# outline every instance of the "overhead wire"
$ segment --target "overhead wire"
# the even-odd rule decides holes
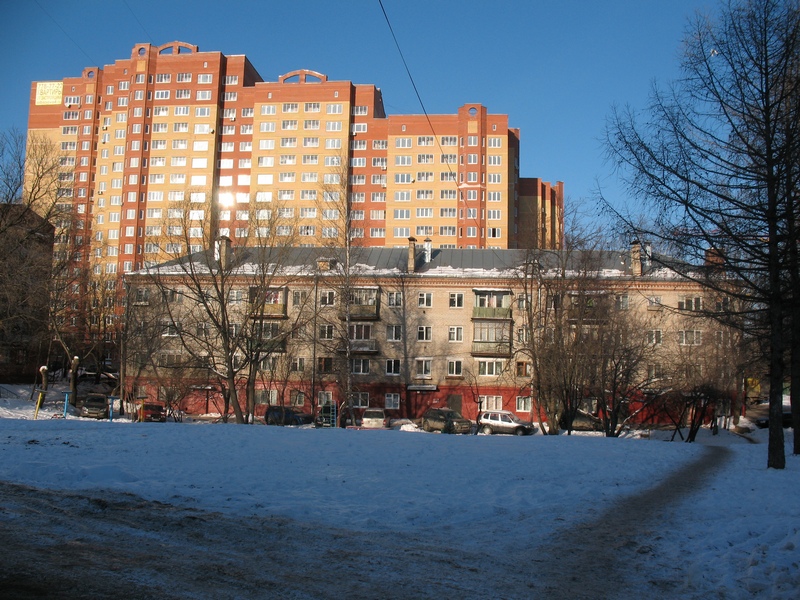
[[[393,40],[418,101],[422,111],[427,121],[442,156],[444,152],[439,136],[436,133],[433,125],[413,77],[389,18],[384,6],[382,0],[378,0],[381,9]],[[462,191],[459,187],[459,183],[456,178],[452,178],[456,188],[458,199],[463,203]],[[451,164],[448,160],[447,166],[448,172],[453,175]],[[471,219],[477,224],[479,223],[477,216]]]
[[[69,34],[60,24],[42,5],[38,0],[33,0],[37,5],[53,22],[62,32],[84,55],[89,60],[90,64],[99,65],[99,63],[92,58],[75,39],[72,38]]]
[[[152,44],[155,45],[155,43],[152,37],[143,25],[128,3],[127,0],[123,0],[123,2],[133,17],[139,25]]]

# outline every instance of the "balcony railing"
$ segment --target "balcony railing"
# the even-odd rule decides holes
[[[474,356],[496,356],[507,357],[511,355],[511,343],[510,339],[505,341],[473,341],[471,354]]]
[[[282,338],[271,339],[269,338],[258,340],[254,338],[249,341],[249,348],[251,352],[258,350],[261,354],[280,353],[286,353],[286,340]]]
[[[264,304],[256,308],[254,306],[254,312],[258,312],[260,317],[262,313],[264,317],[273,318],[285,318],[287,315],[287,305],[283,302],[278,304]]]
[[[351,320],[375,320],[379,318],[378,303],[373,304],[352,304],[349,306],[350,316]],[[340,319],[345,320],[346,318],[346,313],[343,306],[340,310]]]
[[[378,347],[377,340],[373,339],[367,339],[365,340],[349,340],[350,348],[351,353],[374,353],[378,352]],[[343,342],[337,350],[341,353],[346,352],[346,347]]]
[[[512,309],[509,307],[473,307],[473,318],[486,319],[512,319]]]

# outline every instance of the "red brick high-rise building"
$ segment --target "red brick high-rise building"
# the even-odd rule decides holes
[[[199,249],[207,238],[225,234],[237,244],[257,244],[266,231],[293,245],[317,245],[338,240],[345,224],[355,244],[370,246],[405,246],[409,236],[430,239],[434,247],[471,248],[560,247],[562,234],[563,185],[519,177],[519,130],[509,127],[507,115],[490,114],[481,104],[465,104],[453,115],[386,115],[378,87],[330,80],[324,74],[303,70],[291,72],[272,82],[264,81],[245,56],[199,51],[197,46],[176,41],[162,46],[137,44],[129,57],[102,68],[88,66],[80,76],[32,84],[28,132],[42,134],[53,140],[74,172],[62,189],[63,202],[69,202],[81,230],[63,242],[80,251],[95,273],[126,273],[169,256]],[[178,214],[182,225],[165,225]],[[349,224],[342,213],[349,209]]]

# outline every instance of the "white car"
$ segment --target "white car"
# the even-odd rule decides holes
[[[370,428],[382,429],[388,427],[388,420],[383,409],[377,408],[367,408],[362,416],[361,425],[362,428]]]

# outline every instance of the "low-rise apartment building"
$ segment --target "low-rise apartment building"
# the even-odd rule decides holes
[[[311,412],[321,405],[385,408],[391,417],[419,418],[429,407],[450,407],[475,420],[479,409],[507,409],[527,418],[546,420],[538,401],[546,393],[543,373],[592,356],[575,386],[584,411],[597,413],[596,398],[608,384],[604,373],[615,354],[638,353],[625,379],[614,385],[643,393],[681,385],[695,386],[713,377],[715,385],[730,386],[738,375],[728,372],[724,384],[719,383],[721,364],[731,365],[732,336],[702,312],[713,300],[695,283],[680,280],[653,266],[637,244],[631,252],[590,252],[441,249],[409,239],[406,248],[354,248],[348,253],[325,248],[233,247],[223,239],[216,249],[128,275],[126,393],[170,401],[191,413],[230,411],[223,401],[228,389],[234,388],[245,416],[263,414],[265,405],[285,405]]]

